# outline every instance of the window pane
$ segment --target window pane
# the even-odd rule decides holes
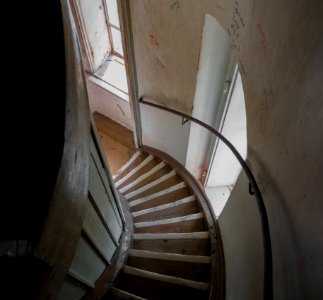
[[[79,0],[78,7],[82,22],[85,28],[84,32],[86,35],[88,46],[88,51],[89,59],[91,63],[94,70],[96,70],[101,64],[110,51],[109,35],[108,30],[106,23],[106,18],[103,7],[103,0],[93,0],[89,1],[85,0]]]
[[[110,23],[118,28],[120,28],[120,26],[118,14],[118,10],[117,1],[115,0],[106,0],[108,11],[109,21]]]
[[[123,56],[123,50],[122,43],[121,34],[120,30],[116,29],[112,27],[111,28],[112,37],[113,41],[113,45],[114,51]]]

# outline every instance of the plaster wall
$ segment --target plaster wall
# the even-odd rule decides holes
[[[167,153],[184,165],[185,163],[187,145],[190,127],[188,123],[182,124],[182,118],[164,111],[151,107],[145,105],[141,105],[142,126],[143,132],[143,144],[149,146],[154,147],[162,151]]]
[[[129,129],[133,131],[134,125],[130,106],[128,102],[122,99],[105,89],[87,79],[87,85],[91,112],[93,113],[96,111],[108,117],[114,121]]]
[[[244,173],[241,173],[227,203],[218,220],[220,227],[222,240],[224,248],[224,254],[226,270],[226,299],[263,299],[262,293],[263,285],[263,262],[262,237],[260,220],[254,197],[249,195],[248,186],[248,180]]]
[[[268,213],[272,240],[274,275],[274,299],[323,299],[323,266],[322,262],[323,244],[323,205],[321,188],[323,175],[323,134],[323,17],[323,1],[296,0],[260,2],[252,0],[217,1],[216,17],[229,34],[239,65],[246,102],[248,145],[248,160],[260,186]],[[246,217],[244,209],[238,214],[231,214],[234,205],[238,209],[242,202],[246,201],[239,179],[230,198],[219,219],[223,235],[225,252],[232,247],[243,247],[241,245],[229,243],[226,236],[235,235],[237,242],[246,236],[243,223],[239,228],[228,223],[229,218],[240,218],[241,223]],[[233,270],[242,277],[246,276],[246,271],[242,265],[230,270],[231,263],[227,260],[227,291],[230,295],[233,282],[230,277]],[[261,253],[261,244],[255,241],[252,246]],[[247,295],[241,294],[233,299],[252,299]],[[256,215],[250,215],[248,222],[256,222]]]
[[[215,16],[229,36],[237,59],[242,80],[246,104],[248,148],[248,161],[260,186],[268,212],[273,246],[274,280],[274,299],[323,299],[322,281],[323,273],[322,257],[323,249],[323,204],[321,192],[323,173],[323,103],[323,17],[323,2],[318,0],[257,1],[253,0],[175,1],[132,0],[130,4],[138,80],[139,96],[150,97],[160,104],[192,114],[203,24],[205,13]],[[252,263],[262,256],[261,240],[252,241],[252,252],[245,251],[248,245],[231,243],[226,236],[235,236],[237,241],[246,238],[250,225],[258,223],[256,214],[248,215],[248,225],[242,221],[246,218],[245,211],[240,206],[245,201],[243,192],[246,182],[241,185],[239,178],[235,189],[220,217],[220,223],[224,238],[224,250],[230,252],[232,247],[239,247],[244,254],[242,259]],[[142,110],[144,135],[151,145],[182,159],[187,145],[188,134],[181,134],[181,123],[165,121],[161,128],[161,118],[152,117],[160,114]],[[244,264],[233,265],[227,261],[227,291],[229,296],[236,283],[230,276],[243,283],[246,272]],[[165,143],[165,139],[152,136],[159,130],[173,132],[171,148]],[[251,299],[260,292],[256,280],[249,294],[240,293],[233,299]],[[241,227],[232,226],[229,221],[230,217],[241,218],[234,221]],[[248,203],[253,211],[256,206],[255,200]],[[250,278],[256,278],[253,273]]]
[[[205,0],[200,1],[192,0],[165,0],[161,1],[151,0],[130,0],[130,7],[134,46],[139,97],[146,97],[159,104],[176,109],[190,115],[192,114],[196,84],[196,80],[199,64],[201,41],[205,15],[215,10],[214,2]],[[182,127],[181,118],[177,122],[173,122],[174,117],[167,113],[157,112],[150,115],[151,110],[141,104],[140,108],[143,127],[143,143],[149,143],[153,147],[160,149],[170,154],[175,154],[174,158],[185,164],[189,133],[189,123]],[[167,132],[172,132],[172,138],[167,139]],[[164,120],[160,119],[162,113]]]

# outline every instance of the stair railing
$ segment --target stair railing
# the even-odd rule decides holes
[[[237,159],[249,180],[249,184],[251,188],[252,193],[251,194],[255,196],[260,216],[262,229],[263,240],[264,262],[264,289],[263,300],[269,300],[273,298],[273,282],[272,259],[272,254],[271,241],[268,217],[265,205],[260,190],[253,174],[248,165],[237,150],[230,141],[225,138],[222,134],[212,127],[196,118],[170,108],[146,101],[142,98],[140,98],[139,103],[143,104],[163,110],[182,117],[203,127],[209,131],[221,140],[231,151]]]

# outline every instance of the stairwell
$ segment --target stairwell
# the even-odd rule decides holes
[[[215,279],[219,274],[219,246],[216,242],[214,220],[206,205],[197,182],[186,176],[184,171],[179,171],[179,164],[168,156],[162,153],[147,151],[138,151],[132,157],[114,176],[115,185],[122,196],[125,213],[129,211],[131,216],[129,221],[132,233],[132,242],[128,253],[128,257],[120,273],[105,297],[105,299],[214,299],[217,292]]]

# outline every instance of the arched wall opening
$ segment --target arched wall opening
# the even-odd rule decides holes
[[[206,13],[201,42],[201,47],[194,100],[193,117],[197,118],[218,130],[233,143],[242,156],[246,159],[247,149],[247,137],[245,103],[241,79],[228,35],[213,16]],[[186,158],[186,166],[205,188],[206,192],[210,199],[216,215],[219,216],[241,171],[241,166],[228,148],[210,133],[196,124],[191,124],[188,147]]]
[[[213,147],[213,151],[206,176],[205,185],[205,190],[213,206],[216,216],[220,215],[241,172],[242,168],[236,158],[228,148],[220,141],[218,139]],[[244,95],[242,86],[241,77],[236,67],[232,80],[230,88],[231,90],[226,101],[226,106],[222,116],[221,124],[219,130],[235,147],[243,158],[246,159],[247,155],[247,127]]]

